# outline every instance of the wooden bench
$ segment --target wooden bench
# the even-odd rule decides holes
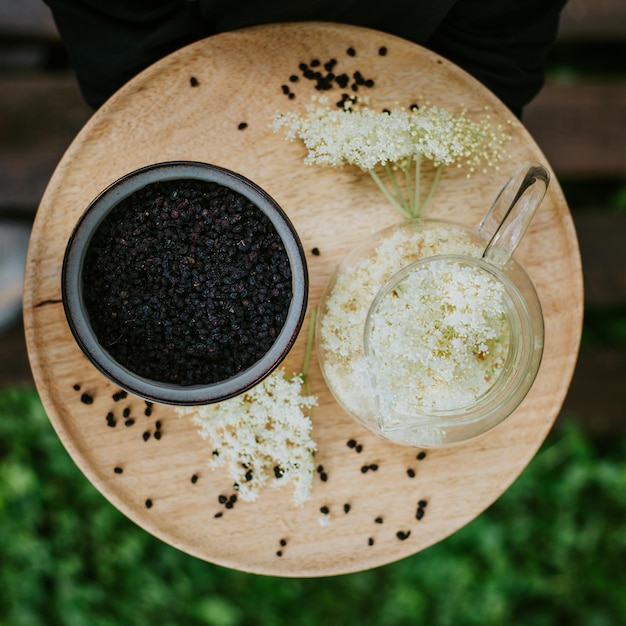
[[[623,52],[626,47],[626,3],[622,0],[569,0],[561,18],[561,29],[545,87],[525,111],[524,122],[551,163],[568,197],[579,235],[584,267],[587,309],[626,306],[626,250],[621,240],[626,229],[626,216],[601,205],[602,201],[575,193],[580,186],[591,185],[593,189],[626,188],[626,72],[609,73],[604,66],[574,74],[561,66],[563,53],[573,49],[598,51],[606,47]],[[83,102],[48,10],[41,0],[20,0],[16,3],[0,5],[0,214],[15,213],[32,218],[48,180],[62,154],[92,112]],[[620,429],[626,433],[625,396],[622,377],[626,371],[626,349],[583,346],[576,375],[563,412],[579,415],[589,427],[601,431]],[[0,384],[30,380],[21,327],[0,338]]]

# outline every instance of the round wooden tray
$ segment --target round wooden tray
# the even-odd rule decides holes
[[[24,312],[27,342],[34,377],[47,413],[65,447],[90,481],[129,518],[167,543],[207,561],[250,572],[286,576],[334,575],[379,566],[412,554],[454,533],[494,502],[522,471],[542,443],[558,413],[571,380],[580,339],[582,314],[582,279],[578,246],[569,210],[555,180],[517,255],[536,285],[545,314],[546,338],[544,359],[534,387],[519,409],[505,422],[480,439],[452,448],[427,451],[425,458],[417,459],[418,450],[387,443],[357,425],[334,403],[314,360],[311,369],[312,388],[320,401],[313,414],[318,464],[323,465],[327,481],[316,476],[310,500],[299,508],[292,504],[292,486],[264,490],[257,501],[226,508],[217,497],[234,493],[227,472],[206,467],[212,451],[189,419],[178,417],[173,407],[158,405],[146,416],[144,401],[131,396],[116,400],[117,389],[90,365],[77,346],[66,323],[60,293],[60,275],[65,247],[75,222],[92,199],[115,179],[143,165],[170,160],[199,160],[237,171],[259,184],[283,206],[297,228],[307,252],[310,275],[310,306],[315,306],[336,265],[353,246],[374,231],[400,220],[367,176],[356,171],[326,169],[303,165],[304,148],[270,130],[273,114],[306,106],[315,90],[311,80],[288,81],[302,62],[337,60],[336,72],[359,72],[376,82],[367,92],[381,107],[427,100],[455,111],[466,108],[469,116],[483,115],[487,106],[495,123],[507,124],[513,116],[489,91],[453,64],[410,42],[371,30],[322,22],[262,26],[223,34],[199,42],[168,56],[128,83],[91,118],[64,155],[47,188],[34,225],[26,269]],[[546,160],[523,126],[512,127],[511,156],[496,169],[467,178],[462,170],[445,171],[428,215],[476,225],[510,174],[523,160]],[[301,370],[308,320],[285,364],[288,373]],[[133,426],[124,426],[124,409],[134,418]],[[114,429],[106,424],[110,411],[118,422]],[[362,446],[361,453],[346,444],[352,438]],[[418,501],[428,502],[417,520]],[[376,464],[377,471],[362,472],[362,466]],[[159,420],[162,438],[154,438]],[[337,87],[327,95],[340,97]],[[295,97],[284,94],[284,84]]]

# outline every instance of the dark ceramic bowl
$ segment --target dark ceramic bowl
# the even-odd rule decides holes
[[[295,229],[281,207],[265,192],[255,184],[241,175],[223,168],[203,163],[182,161],[162,163],[148,166],[127,174],[99,194],[88,207],[78,222],[68,242],[62,269],[62,295],[65,312],[71,330],[79,346],[91,362],[107,377],[122,388],[147,400],[174,405],[198,405],[218,402],[240,394],[264,379],[283,361],[297,338],[305,315],[308,295],[308,277],[304,251]],[[232,190],[250,201],[268,218],[281,239],[288,258],[291,272],[291,299],[285,321],[268,350],[247,368],[223,379],[205,384],[179,384],[154,380],[134,372],[114,359],[101,343],[92,326],[84,295],[91,287],[82,280],[86,255],[95,233],[103,221],[120,202],[148,185],[164,181],[184,181],[189,179],[207,181]]]

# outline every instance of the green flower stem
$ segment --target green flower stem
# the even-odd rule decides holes
[[[414,217],[418,216],[420,212],[420,196],[421,190],[420,186],[421,178],[421,160],[422,156],[421,152],[417,152],[414,159],[415,169],[415,187],[413,199],[414,213]]]
[[[410,213],[406,208],[404,203],[397,198],[393,196],[373,169],[371,170],[367,170],[370,175],[384,195],[403,215],[409,219],[412,217]]]
[[[311,396],[311,391],[310,382],[308,376],[311,355],[315,332],[315,328],[317,313],[317,308],[312,308],[310,313],[309,328],[303,365],[301,375],[306,396]]]
[[[406,188],[406,192],[407,208],[411,215],[415,217],[416,209],[414,198],[413,187],[411,179],[412,160],[408,160],[402,168],[405,178]]]
[[[428,193],[420,209],[420,213],[424,211],[428,205],[434,194],[438,184],[444,165],[442,164],[438,166],[438,167]]]
[[[392,166],[388,162],[385,166],[385,170],[388,178],[392,186],[399,204],[403,207],[406,212],[411,213],[410,199],[404,191],[399,186]],[[406,171],[402,168],[405,174],[406,179]]]

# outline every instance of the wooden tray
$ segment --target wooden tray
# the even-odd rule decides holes
[[[321,576],[352,572],[388,563],[417,552],[457,531],[494,502],[522,471],[545,438],[563,402],[573,372],[581,333],[582,307],[581,265],[573,224],[559,185],[555,180],[517,255],[535,282],[546,317],[545,356],[534,387],[517,412],[489,434],[459,447],[430,451],[419,461],[418,450],[384,442],[355,424],[334,402],[314,361],[311,370],[313,391],[320,399],[313,416],[318,459],[329,480],[315,480],[311,499],[302,507],[292,505],[292,487],[264,490],[256,503],[239,502],[227,509],[217,498],[234,492],[226,471],[207,469],[212,450],[188,419],[179,418],[172,407],[158,406],[147,417],[144,402],[134,397],[114,401],[117,390],[87,362],[71,336],[61,304],[60,275],[65,247],[73,226],[87,205],[102,189],[127,172],[151,163],[183,159],[204,161],[230,168],[254,180],[281,204],[295,224],[308,254],[311,306],[316,304],[335,266],[357,242],[399,218],[368,178],[353,170],[325,169],[303,165],[304,149],[270,130],[274,112],[305,107],[315,90],[312,81],[288,82],[302,61],[337,59],[337,71],[359,72],[376,83],[368,92],[382,107],[424,99],[456,111],[465,106],[469,115],[482,115],[488,106],[495,122],[507,123],[513,116],[488,90],[451,63],[412,43],[373,30],[321,23],[300,23],[257,27],[215,36],[185,48],[158,62],[126,85],[91,118],[64,155],[47,188],[34,225],[26,269],[24,311],[27,341],[34,377],[47,413],[65,447],[90,481],[130,519],[165,542],[207,561],[250,572],[286,576]],[[445,171],[429,215],[476,224],[514,168],[524,160],[546,161],[527,131],[520,124],[512,129],[511,156],[500,168],[468,178],[459,170]],[[308,322],[285,364],[288,372],[300,371]],[[127,407],[136,423],[125,428],[123,412]],[[351,437],[363,446],[360,453],[346,445]],[[422,519],[415,517],[420,500],[427,502]],[[107,413],[114,413],[117,427],[107,427]],[[362,465],[377,464],[378,471],[361,472]],[[154,438],[157,419],[161,424],[162,439]],[[84,392],[94,398],[90,405],[80,400]],[[285,84],[295,99],[282,92]]]

